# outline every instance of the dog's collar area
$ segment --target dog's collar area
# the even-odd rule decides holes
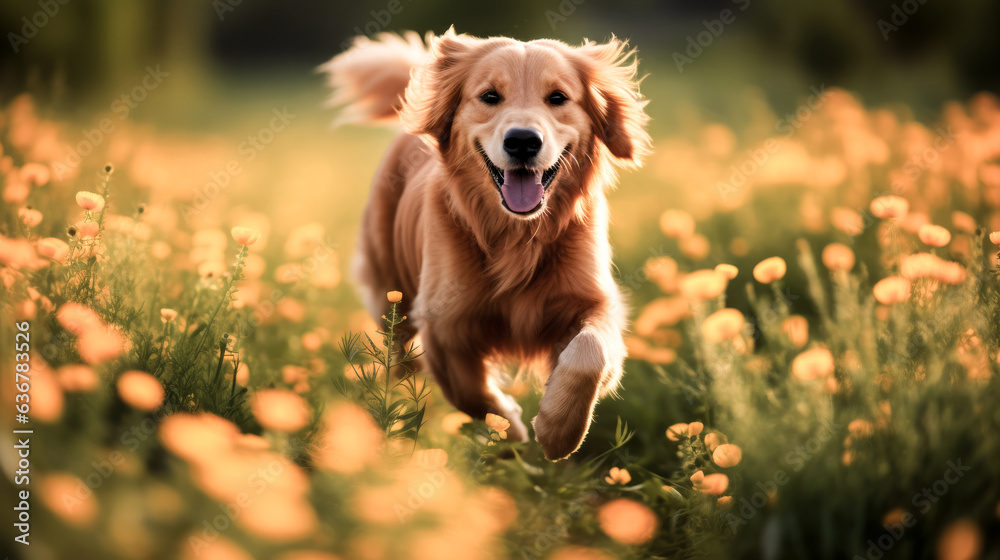
[[[510,208],[504,195],[505,173],[529,175],[535,175],[537,171],[527,168],[513,169],[505,171],[494,164],[485,152],[478,140],[475,145],[483,159],[490,175],[501,196],[501,201],[505,209],[512,213],[520,215],[531,215],[538,211],[544,203],[544,198],[540,199],[536,206],[526,211],[517,211]],[[543,192],[547,190],[559,171],[563,158],[572,148],[568,144],[554,165],[542,172],[540,179]]]

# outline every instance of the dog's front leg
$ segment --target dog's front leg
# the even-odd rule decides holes
[[[617,388],[621,377],[626,351],[622,335],[624,317],[601,316],[598,320],[585,323],[554,358],[555,366],[546,384],[545,394],[541,400],[539,413],[532,422],[536,435],[536,440],[541,444],[547,460],[555,460],[565,458],[579,448],[588,431],[595,406],[599,398]]]

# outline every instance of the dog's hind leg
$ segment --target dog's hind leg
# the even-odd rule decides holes
[[[421,332],[424,359],[447,399],[457,408],[475,419],[484,419],[487,413],[497,414],[509,420],[508,441],[527,441],[527,429],[521,417],[522,409],[512,397],[505,394],[494,385],[486,356],[474,349],[461,347],[446,340],[438,340],[430,330]]]

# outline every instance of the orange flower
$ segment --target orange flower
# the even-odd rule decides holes
[[[76,348],[81,357],[89,364],[94,364],[106,362],[115,359],[124,352],[126,341],[124,336],[117,329],[107,326],[103,326],[99,328],[87,330],[78,336],[76,343]]]
[[[711,452],[718,448],[718,446],[724,443],[725,438],[719,434],[714,432],[712,432],[705,435],[703,439],[706,446]]]
[[[978,226],[975,219],[970,215],[964,212],[956,211],[952,213],[952,222],[955,228],[965,233],[972,234],[977,230]]]
[[[893,195],[889,195],[876,198],[871,202],[870,209],[873,215],[879,218],[885,219],[898,218],[906,215],[909,209],[909,205],[906,199]]]
[[[98,512],[98,504],[93,492],[84,482],[72,474],[64,473],[50,473],[42,476],[39,485],[39,489],[42,501],[51,511],[70,524],[77,526],[88,526],[94,521]]]
[[[313,451],[315,462],[318,467],[345,474],[357,473],[363,470],[378,457],[383,435],[368,412],[353,403],[340,403],[330,408],[325,414],[323,424],[325,429]]]
[[[251,410],[257,420],[265,429],[284,432],[295,432],[303,428],[308,424],[311,413],[310,407],[298,394],[282,389],[265,389],[257,392],[252,399]]]
[[[703,432],[704,426],[702,422],[695,421],[688,424],[687,433],[690,436],[696,436]]]
[[[399,291],[391,291],[387,293],[387,300],[391,303],[399,303],[402,299],[402,293]]]
[[[683,297],[692,300],[710,300],[718,297],[724,292],[728,283],[724,276],[712,269],[706,269],[693,272],[684,276],[680,281],[680,291]]]
[[[666,256],[649,258],[644,265],[643,270],[647,278],[655,282],[664,293],[671,293],[677,290],[678,274],[678,266],[676,261],[670,257]]]
[[[736,465],[741,461],[742,457],[741,449],[737,446],[733,444],[726,443],[718,446],[714,451],[712,456],[713,460],[719,467],[728,468]]]
[[[153,375],[140,371],[133,370],[122,373],[117,382],[117,388],[122,400],[134,408],[144,411],[154,411],[164,403],[165,393],[163,386]]]
[[[821,347],[817,347],[801,353],[793,359],[792,368],[792,373],[798,378],[802,380],[807,380],[821,377],[825,377],[833,373],[834,369],[834,362],[832,354],[828,349]]]
[[[832,271],[850,271],[853,267],[855,263],[855,256],[852,250],[844,244],[837,243],[833,243],[826,246],[822,253],[822,261],[827,268]]]
[[[43,220],[43,215],[37,210],[27,207],[19,209],[18,214],[19,219],[29,228],[37,226]]]
[[[50,237],[39,239],[37,246],[38,254],[44,257],[57,261],[63,261],[68,254],[69,250],[68,244],[60,239]]]
[[[744,325],[744,316],[740,311],[730,308],[725,308],[709,315],[704,321],[702,327],[702,333],[706,340],[714,343],[718,343],[728,339],[733,338],[739,335]]]
[[[57,313],[57,319],[64,328],[70,332],[78,336],[89,330],[101,326],[101,321],[96,312],[89,308],[77,303],[72,302],[62,305]]]
[[[610,485],[626,485],[632,480],[629,472],[625,468],[612,467],[608,473],[610,474],[605,477],[605,482]]]
[[[195,414],[177,413],[164,419],[159,430],[159,437],[165,448],[175,455],[193,463],[215,461],[220,455],[230,452],[233,448],[240,433],[238,428],[229,421],[217,416],[206,413]]]
[[[684,211],[675,209],[667,209],[661,216],[659,222],[661,230],[667,237],[679,239],[684,239],[691,236],[694,232],[695,228],[695,222],[692,216],[688,213]]]
[[[706,237],[700,234],[694,234],[679,241],[679,249],[683,255],[693,260],[698,261],[706,258],[710,252],[711,247],[710,243]]]
[[[732,496],[722,496],[717,499],[716,503],[719,508],[723,510],[727,510],[731,508],[733,504],[733,500]]]
[[[863,419],[858,419],[851,421],[848,425],[848,430],[851,437],[858,438],[871,436],[874,432],[874,428],[871,422]]]
[[[704,494],[715,495],[721,495],[728,488],[729,482],[728,476],[724,474],[718,473],[706,475],[700,470],[690,477],[694,489]]]
[[[76,203],[82,208],[90,212],[99,212],[104,208],[105,202],[104,198],[100,195],[96,193],[85,191],[80,191],[76,193]]]
[[[506,430],[510,428],[510,421],[503,417],[492,413],[487,413],[485,419],[487,426],[496,431],[501,439],[507,439],[507,434]]]
[[[753,275],[756,280],[764,284],[769,284],[784,277],[787,269],[785,261],[780,257],[770,257],[759,262],[753,269]]]
[[[960,519],[951,523],[945,530],[938,543],[938,558],[942,560],[971,560],[980,556],[983,542],[983,537],[979,527],[975,522],[969,519]]]
[[[19,173],[20,179],[37,186],[43,186],[49,182],[51,175],[49,167],[40,163],[33,162],[24,164],[21,168]]]
[[[876,300],[883,305],[891,305],[907,301],[910,297],[911,287],[910,281],[902,277],[889,277],[879,281],[873,288],[873,293]]]
[[[989,234],[989,238],[990,242],[996,245],[1000,246],[1000,231],[994,231]]]
[[[221,277],[226,271],[226,266],[221,262],[213,260],[211,261],[205,261],[198,266],[198,272],[199,276],[205,279],[211,279]]]
[[[615,558],[598,549],[574,545],[559,549],[550,556],[548,560],[615,560]]]
[[[635,501],[623,498],[619,498],[602,505],[599,509],[597,515],[601,529],[614,540],[627,545],[641,545],[651,540],[657,531],[658,520],[654,512],[647,506]]]
[[[90,221],[92,222],[78,222],[76,226],[78,234],[81,238],[94,238],[99,234],[100,228],[99,224],[96,222]]]
[[[794,347],[801,348],[808,342],[809,336],[809,325],[807,319],[799,315],[793,315],[786,318],[782,323],[782,329]]]
[[[441,423],[442,428],[445,433],[453,435],[457,435],[462,425],[472,421],[472,418],[465,413],[456,411],[447,414],[442,418]]]
[[[56,373],[59,383],[66,392],[88,392],[94,390],[97,386],[99,381],[97,375],[91,367],[80,364],[61,366]]]
[[[733,280],[738,275],[739,271],[737,267],[733,265],[724,263],[716,266],[715,271],[724,277],[728,280]]]
[[[927,224],[920,227],[918,231],[918,236],[922,242],[930,246],[937,247],[942,247],[947,245],[951,240],[951,233],[943,227],[931,224]]]
[[[670,426],[667,430],[666,433],[667,438],[673,441],[678,441],[682,437],[687,437],[689,425],[686,423],[679,423]]]
[[[252,555],[234,543],[222,537],[217,537],[211,540],[205,539],[199,531],[189,535],[183,542],[181,560],[203,560],[209,558],[216,560],[254,560]]]
[[[861,234],[864,229],[864,222],[862,217],[859,213],[852,209],[843,207],[837,207],[832,210],[831,217],[831,221],[834,227],[840,231],[850,236],[856,236]]]
[[[942,259],[930,253],[917,253],[903,258],[900,264],[900,276],[911,280],[922,277],[929,277],[950,284],[959,284],[965,280],[965,270],[960,264]]]
[[[245,246],[251,246],[260,238],[260,234],[257,230],[247,227],[238,226],[231,229],[232,238],[240,245]]]

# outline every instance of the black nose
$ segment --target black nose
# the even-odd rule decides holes
[[[540,133],[534,129],[520,128],[511,128],[505,134],[503,144],[505,152],[513,158],[522,161],[526,161],[537,155],[542,146],[542,137]]]

